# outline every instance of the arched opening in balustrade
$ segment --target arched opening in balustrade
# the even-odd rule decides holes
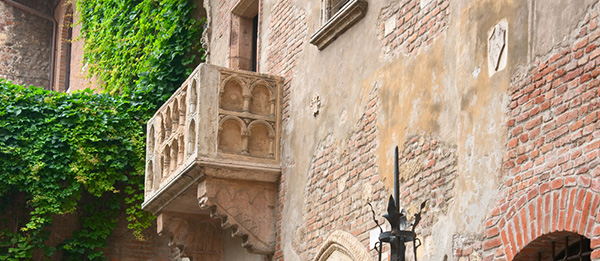
[[[184,159],[185,144],[184,140],[184,136],[182,134],[178,139],[179,143],[178,156],[178,160],[177,165],[179,166],[183,163]]]
[[[149,130],[148,135],[147,142],[148,140],[147,149],[148,155],[150,156],[154,155],[155,137],[155,130],[154,125],[151,125]]]
[[[188,147],[187,145],[188,151],[188,156],[192,154],[195,151],[196,147],[196,136],[195,125],[195,121],[192,119],[190,122],[188,133]]]
[[[183,126],[185,125],[186,117],[186,95],[184,94],[182,94],[180,101],[179,99],[180,104],[179,113],[179,117],[180,125]]]
[[[159,177],[158,180],[155,180],[155,184],[161,183],[163,179],[166,175],[165,168],[165,157],[164,152],[163,150],[163,155],[161,155],[160,161],[160,165],[158,169],[160,173],[156,173],[158,174],[157,176]]]
[[[162,143],[165,139],[166,133],[166,128],[165,126],[164,119],[161,115],[160,120],[160,139],[159,143]]]
[[[220,94],[220,107],[226,110],[235,111],[243,111],[243,89],[241,81],[240,81],[235,78],[229,78],[222,87]]]
[[[147,175],[146,178],[146,182],[145,189],[146,193],[148,193],[152,191],[154,186],[153,181],[154,183],[154,175],[153,166],[153,162],[150,160],[147,165],[146,170]]]
[[[191,85],[189,87],[189,102],[190,114],[191,114],[195,113],[196,109],[197,99],[197,88],[196,79],[192,79]]]
[[[172,121],[171,120],[171,107],[169,106],[167,106],[167,109],[165,113],[164,112],[165,124],[165,128],[166,137],[169,137],[171,134]]]
[[[179,103],[178,99],[174,99],[173,102],[172,121],[172,127],[171,127],[174,133],[176,131],[179,125]]]
[[[251,93],[251,98],[250,102],[249,111],[254,114],[264,115],[268,115],[272,114],[271,109],[271,100],[272,96],[271,92],[267,86],[263,83],[260,82],[253,86]]]
[[[177,168],[178,164],[178,141],[177,139],[173,139],[171,146],[171,158],[170,163],[171,161],[170,168],[172,174]]]
[[[164,161],[162,175],[162,179],[167,178],[170,174],[171,173],[170,168],[170,154],[171,150],[169,145],[166,145],[164,151],[163,150]]]

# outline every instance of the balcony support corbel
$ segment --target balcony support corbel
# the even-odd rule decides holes
[[[157,216],[157,231],[160,236],[164,237],[168,237],[171,250],[171,258],[176,259],[188,257],[194,260],[216,260],[222,256],[222,243],[217,225],[214,221],[200,215],[169,212],[163,212]]]
[[[232,236],[237,237],[242,239],[242,247],[246,248],[249,252],[257,254],[269,255],[273,253],[275,249],[276,236],[275,225],[275,211],[277,195],[277,187],[275,183],[266,182],[220,179],[208,177],[198,185],[198,195],[199,205],[201,209],[209,210],[211,218],[217,218],[221,220],[221,227],[224,229],[232,228]]]

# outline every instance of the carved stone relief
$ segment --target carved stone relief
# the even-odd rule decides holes
[[[243,239],[242,246],[248,249],[250,252],[258,254],[271,254],[275,248],[275,211],[277,188],[275,184],[269,183],[236,181],[220,179],[208,178],[199,184],[198,189],[198,197],[200,207],[211,211],[211,217],[221,219],[221,227],[224,229],[232,228],[232,235]]]
[[[243,77],[236,74],[223,73],[221,76],[220,97],[220,104],[218,145],[219,151],[231,154],[246,155],[264,158],[274,158],[275,154],[275,140],[277,136],[277,129],[274,127],[276,114],[276,101],[275,92],[276,86],[273,82],[259,78]]]
[[[318,93],[314,93],[313,96],[310,101],[310,106],[313,116],[316,116],[319,112],[321,106],[321,102],[320,97]]]
[[[488,34],[488,64],[490,76],[499,71],[504,69],[506,65],[507,53],[507,20],[502,20],[496,25],[492,28]]]
[[[222,250],[223,248],[218,226],[215,222],[199,215],[189,215],[178,213],[172,213],[166,212],[157,216],[157,227],[159,235],[168,237],[172,255],[172,259],[179,260],[182,258],[187,258],[194,260],[218,261],[222,260],[223,254]]]
[[[361,260],[371,260],[371,258],[366,250],[366,246],[364,246],[350,233],[340,230],[336,230],[330,235],[322,245],[314,259],[314,261],[348,260],[352,260],[356,261]]]

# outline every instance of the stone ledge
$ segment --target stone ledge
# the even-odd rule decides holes
[[[332,17],[316,32],[310,37],[310,43],[317,46],[320,51],[332,42],[340,35],[365,16],[368,4],[365,0],[351,0]]]
[[[170,179],[144,201],[141,208],[156,215],[160,212],[174,200],[181,196],[184,193],[193,185],[198,183],[198,181],[208,177],[224,179],[231,179],[250,182],[267,182],[275,184],[279,177],[281,172],[280,166],[273,164],[269,165],[265,164],[252,164],[248,162],[237,162],[225,160],[219,161],[213,161],[206,159],[201,161],[195,162],[187,166],[177,175]]]

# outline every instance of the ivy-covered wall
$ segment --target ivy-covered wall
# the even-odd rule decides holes
[[[199,44],[201,21],[194,18],[195,3],[191,0],[170,0],[104,1],[100,4],[92,0],[78,0],[77,7],[84,47],[84,60],[87,65],[90,77],[98,77],[103,93],[94,93],[90,90],[71,94],[48,91],[35,87],[22,87],[0,78],[0,211],[7,214],[0,226],[0,259],[5,260],[39,258],[43,255],[56,258],[55,253],[60,253],[64,259],[82,260],[87,259],[105,259],[112,246],[107,244],[107,238],[113,244],[121,238],[134,237],[138,240],[149,239],[143,231],[151,226],[153,217],[139,208],[143,198],[144,151],[145,135],[144,124],[158,106],[164,102],[186,77],[199,59],[193,54],[202,54]],[[127,219],[128,234],[115,235],[114,229],[120,216]],[[56,246],[47,243],[58,238],[54,234],[58,231],[69,235]],[[57,226],[55,220],[73,222],[72,232]],[[140,247],[140,253],[148,250]]]

